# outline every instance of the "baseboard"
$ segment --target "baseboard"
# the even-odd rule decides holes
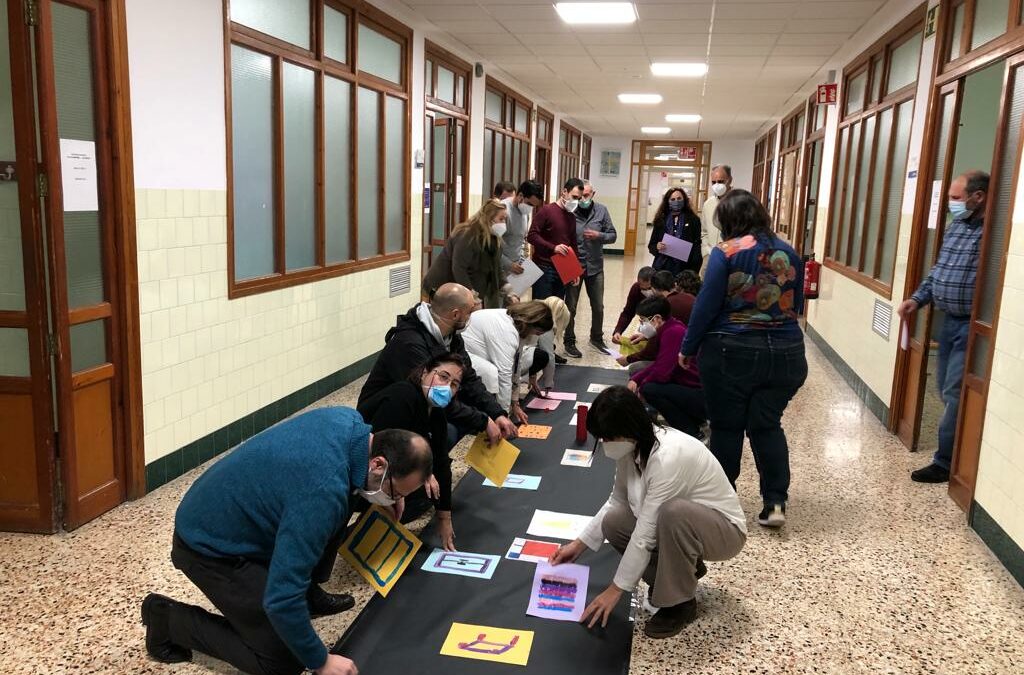
[[[1024,588],[1024,551],[985,510],[980,504],[972,500],[968,518],[969,524],[1017,582]]]
[[[836,369],[873,414],[888,428],[889,412],[888,407],[827,342],[824,337],[817,333],[811,325],[807,324],[805,328],[807,335],[822,352],[827,359]]]
[[[366,374],[371,370],[379,351],[257,410],[213,432],[146,465],[146,491],[150,492],[233,447]]]

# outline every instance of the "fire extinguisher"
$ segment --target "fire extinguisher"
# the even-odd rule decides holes
[[[805,299],[817,299],[819,296],[820,263],[816,261],[812,252],[805,261],[804,278],[804,283],[803,290]]]

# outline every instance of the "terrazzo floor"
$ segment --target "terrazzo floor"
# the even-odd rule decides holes
[[[762,529],[753,521],[759,508],[756,477],[749,454],[738,486],[751,533],[744,551],[732,561],[712,564],[699,589],[699,620],[674,639],[655,641],[634,633],[632,674],[793,673],[871,673],[1014,674],[1024,672],[1024,592],[983,545],[941,486],[918,485],[909,481],[909,472],[922,463],[922,455],[909,453],[867,410],[817,350],[808,343],[810,377],[784,417],[791,447],[793,480],[786,527],[779,532]],[[204,599],[170,563],[169,553],[174,511],[182,495],[205,465],[137,501],[126,504],[74,532],[48,536],[0,534],[0,675],[115,673],[234,673],[233,669],[200,656],[192,663],[168,667],[146,659],[138,604],[149,590],[208,606]],[[612,325],[641,259],[610,258],[606,266],[606,324]],[[370,597],[366,586],[341,563],[326,588],[354,593],[359,607]],[[316,620],[315,626],[329,645],[345,630],[354,613]],[[362,381],[340,390],[315,405],[353,405]],[[615,367],[612,361],[583,343],[580,365]],[[588,336],[589,308],[583,299],[576,335]],[[465,472],[462,447],[456,451],[457,477]]]

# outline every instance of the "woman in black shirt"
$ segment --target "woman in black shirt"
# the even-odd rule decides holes
[[[682,188],[670,188],[664,195],[661,203],[654,217],[652,234],[648,246],[649,251],[654,257],[653,268],[658,271],[669,270],[674,276],[688,269],[699,273],[703,258],[701,252],[701,221],[691,207],[689,198]],[[666,234],[688,241],[692,246],[688,259],[684,261],[664,254],[665,246],[662,240]]]

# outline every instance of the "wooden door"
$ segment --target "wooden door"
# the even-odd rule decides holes
[[[425,191],[429,200],[424,205],[424,266],[422,271],[425,276],[434,257],[441,251],[450,232],[454,207],[455,186],[453,185],[451,156],[455,127],[453,118],[437,117],[427,116],[427,140],[425,174]]]

